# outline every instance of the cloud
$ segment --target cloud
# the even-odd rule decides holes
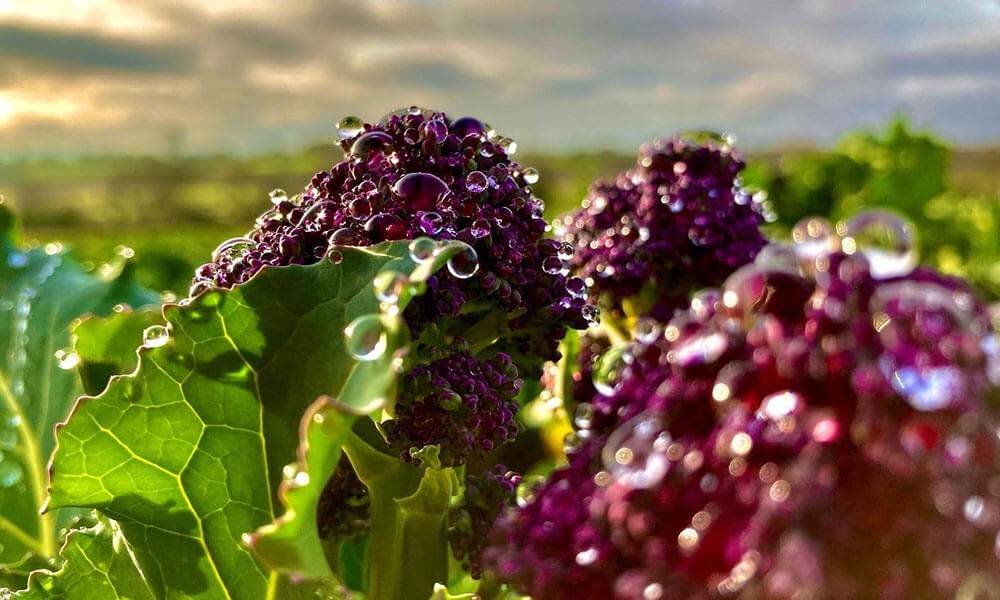
[[[130,72],[180,72],[188,61],[187,52],[176,46],[165,44],[142,44],[137,42],[118,40],[88,33],[15,25],[0,25],[0,56],[7,60],[19,59],[53,64],[67,70],[103,69]]]
[[[760,146],[786,139],[832,140],[846,128],[877,124],[898,109],[908,110],[923,123],[966,142],[1000,139],[1000,115],[995,99],[1000,60],[1000,8],[995,0],[956,0],[945,4],[889,0],[635,0],[624,2],[593,0],[306,0],[294,3],[191,0],[89,0],[73,3],[63,20],[27,2],[16,14],[0,14],[0,93],[54,102],[61,96],[75,101],[71,119],[22,111],[0,123],[5,152],[57,148],[92,150],[158,150],[160,131],[175,126],[185,132],[187,150],[251,152],[300,145],[331,136],[333,121],[349,113],[373,120],[389,110],[417,102],[456,113],[481,115],[524,148],[628,147],[673,130],[708,126],[734,131],[745,144]],[[88,114],[101,108],[99,124],[88,124]]]

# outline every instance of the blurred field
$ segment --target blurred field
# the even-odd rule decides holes
[[[137,275],[142,283],[156,289],[184,292],[194,267],[208,259],[213,248],[223,240],[244,233],[267,206],[270,189],[300,190],[312,174],[340,159],[342,152],[330,145],[318,145],[294,154],[273,154],[241,159],[224,156],[190,158],[100,157],[69,161],[43,160],[0,164],[0,192],[22,217],[28,239],[60,240],[82,260],[97,263],[111,258],[119,244],[136,249]],[[890,206],[915,222],[924,235],[920,246],[925,260],[945,270],[969,276],[992,297],[1000,297],[1000,147],[951,150],[931,135],[912,132],[899,120],[882,132],[859,132],[846,135],[834,149],[790,148],[749,154],[746,184],[767,190],[780,219],[771,228],[779,234],[804,215],[839,216],[873,205]],[[605,152],[564,155],[516,155],[521,164],[535,166],[542,174],[534,192],[545,201],[550,218],[576,207],[595,178],[609,178],[634,164],[634,154]]]

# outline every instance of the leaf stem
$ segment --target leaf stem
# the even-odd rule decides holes
[[[23,413],[17,400],[12,393],[9,383],[2,373],[0,373],[0,394],[13,419],[17,421],[16,426],[19,432],[24,450],[23,456],[27,463],[32,493],[40,510],[46,497],[45,477],[46,467],[40,453],[40,446]],[[54,557],[56,552],[55,528],[53,516],[49,513],[39,513],[38,518],[41,549],[42,554],[48,558]]]

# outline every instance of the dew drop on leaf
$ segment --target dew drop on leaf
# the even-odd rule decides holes
[[[5,462],[0,462],[0,487],[4,487],[8,488],[14,486],[22,479],[23,471],[20,465],[14,462],[7,461]]]
[[[78,354],[72,350],[60,349],[53,354],[57,361],[57,365],[60,369],[67,370],[71,370],[79,364],[80,358]]]
[[[362,361],[372,361],[378,359],[385,352],[387,345],[387,332],[380,316],[376,315],[365,315],[356,319],[345,328],[346,343],[348,352],[356,359]]]
[[[428,260],[433,256],[437,246],[436,242],[430,238],[425,237],[421,237],[412,241],[409,245],[410,258],[417,263],[422,263]]]
[[[147,348],[156,348],[164,346],[169,342],[170,338],[168,328],[162,325],[154,325],[146,328],[143,332],[143,346]]]
[[[447,263],[448,272],[455,277],[461,279],[467,279],[475,275],[479,269],[479,260],[476,251],[471,247],[467,247],[450,258]]]
[[[384,271],[377,274],[373,281],[374,292],[377,299],[381,302],[392,304],[397,303],[409,283],[409,278],[401,273],[393,271]]]

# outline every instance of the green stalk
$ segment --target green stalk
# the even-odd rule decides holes
[[[435,468],[433,464],[426,468],[418,467],[378,451],[353,433],[343,447],[359,478],[368,487],[372,526],[369,538],[370,558],[367,597],[372,600],[428,600],[436,583],[447,581],[448,549],[446,522],[450,501],[458,487],[457,477],[452,469]]]

